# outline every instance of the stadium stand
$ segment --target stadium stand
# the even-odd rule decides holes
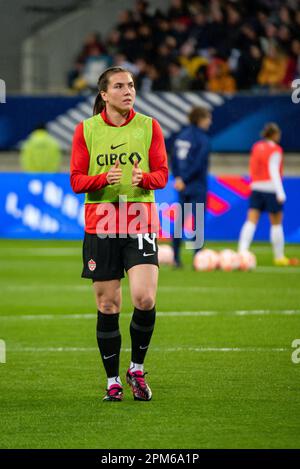
[[[289,88],[293,79],[300,75],[300,1],[257,0],[252,2],[237,2],[230,0],[216,0],[212,2],[196,0],[171,0],[167,11],[163,14],[158,8],[150,14],[148,1],[137,0],[131,10],[123,10],[119,15],[118,21],[100,47],[96,40],[94,48],[87,48],[86,43],[76,58],[73,69],[70,73],[68,83],[75,91],[81,91],[90,86],[89,73],[92,64],[98,63],[98,71],[111,64],[123,65],[133,71],[137,77],[138,88],[143,91],[169,90],[174,91],[191,89],[218,92],[233,92],[237,90],[266,89],[281,91]]]

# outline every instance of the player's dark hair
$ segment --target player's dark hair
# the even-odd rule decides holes
[[[266,124],[265,125],[261,133],[261,136],[264,138],[268,139],[272,139],[273,136],[274,138],[274,135],[280,133],[281,131],[279,127],[276,123],[272,122]]]
[[[211,111],[208,109],[203,107],[197,106],[195,107],[193,107],[188,115],[189,122],[194,125],[197,125],[199,121],[210,116],[211,115]]]
[[[93,109],[93,115],[95,115],[102,112],[102,111],[105,107],[105,103],[103,99],[102,100],[101,91],[105,91],[106,93],[109,81],[109,80],[111,76],[117,73],[123,72],[128,73],[129,73],[133,79],[133,77],[132,73],[123,67],[115,66],[107,69],[101,74],[98,80],[97,85],[98,89],[98,93],[96,97]]]

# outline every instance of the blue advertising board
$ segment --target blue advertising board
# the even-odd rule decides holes
[[[0,173],[0,238],[29,239],[82,239],[84,228],[84,196],[74,194],[71,188],[68,174],[42,174]],[[247,177],[233,176],[210,176],[208,201],[206,209],[205,226],[205,240],[237,240],[241,226],[244,222],[248,205],[249,189],[249,183]],[[285,207],[284,226],[286,242],[300,242],[300,213],[299,209],[300,191],[300,178],[284,178],[284,184],[287,195],[287,202]],[[171,176],[167,186],[164,190],[156,191],[156,201],[158,206],[163,203],[171,204],[177,200],[177,194],[173,186],[173,180]],[[262,216],[254,239],[261,240],[269,240],[269,223],[266,215]],[[170,217],[170,212],[165,208],[163,212],[159,209],[160,217]],[[172,233],[172,222],[170,226]]]

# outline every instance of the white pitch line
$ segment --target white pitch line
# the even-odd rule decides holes
[[[177,347],[169,348],[155,347],[151,348],[151,352],[167,353],[188,352],[204,353],[207,352],[220,352],[224,353],[229,352],[260,353],[281,352],[290,351],[290,348],[280,347],[197,347],[187,346],[185,347]],[[99,350],[95,347],[23,347],[11,348],[7,347],[7,353],[46,353],[77,352],[95,352]],[[130,352],[131,348],[123,348],[120,352]]]
[[[234,313],[238,316],[253,315],[265,315],[276,314],[291,315],[295,315],[300,314],[300,310],[285,310],[279,311],[281,310],[276,311],[272,310],[254,310],[250,311],[244,310],[246,311],[242,310],[241,311],[237,311]]]
[[[157,312],[157,316],[162,318],[173,317],[200,317],[223,316],[223,317],[230,316],[250,316],[255,315],[259,316],[270,315],[289,316],[300,315],[300,310],[296,309],[290,309],[288,310],[248,310],[226,311],[181,311],[161,312]],[[20,315],[0,315],[0,322],[3,320],[26,320],[30,321],[35,320],[72,319],[70,320],[79,319],[95,319],[97,315],[88,313],[86,314],[40,314],[34,315],[30,314]],[[133,313],[122,313],[121,317],[131,317]]]

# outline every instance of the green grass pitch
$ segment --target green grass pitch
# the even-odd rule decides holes
[[[183,270],[174,271],[167,267],[161,267],[157,303],[158,316],[155,331],[145,365],[153,394],[152,402],[135,402],[124,379],[130,358],[129,323],[132,309],[126,278],[123,282],[123,305],[121,319],[122,342],[121,375],[125,389],[125,400],[120,403],[102,403],[106,382],[95,339],[96,313],[91,283],[81,278],[81,242],[19,241],[1,240],[0,245],[0,338],[6,342],[6,364],[0,363],[0,448],[145,448],[189,448],[300,448],[300,365],[292,362],[292,341],[300,336],[300,267],[276,268],[272,266],[271,247],[266,244],[255,244],[253,248],[258,260],[258,270],[250,273],[194,272],[191,268],[191,252],[185,252]],[[289,245],[286,250],[287,255],[300,257],[300,245]],[[234,244],[207,244],[217,250]]]

